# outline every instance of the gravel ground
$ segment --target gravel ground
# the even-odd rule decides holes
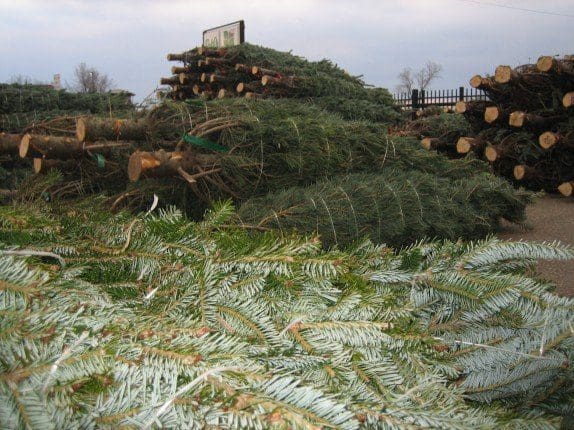
[[[513,225],[505,224],[498,235],[501,239],[524,240],[534,242],[551,241],[558,240],[563,243],[574,246],[574,199],[555,196],[544,196],[527,208],[528,229]],[[556,292],[560,295],[574,297],[574,260],[567,261],[543,261],[538,264],[538,271],[543,278],[553,281],[557,286]]]

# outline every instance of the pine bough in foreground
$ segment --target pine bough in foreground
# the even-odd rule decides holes
[[[501,242],[494,239],[473,243],[421,243],[397,253],[388,248],[365,243],[345,252],[321,252],[318,240],[260,234],[252,235],[225,226],[233,211],[225,205],[213,211],[203,223],[191,223],[175,211],[135,218],[122,214],[112,217],[75,208],[58,217],[0,207],[0,280],[1,332],[0,421],[5,428],[404,428],[558,428],[563,416],[572,414],[573,301],[550,294],[547,285],[523,274],[539,258],[572,258],[572,250],[559,246]],[[58,255],[65,260],[13,255],[17,244],[19,250],[44,250]]]

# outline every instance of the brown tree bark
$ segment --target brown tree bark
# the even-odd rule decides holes
[[[82,117],[76,121],[76,136],[78,141],[82,142],[87,141],[92,142],[98,140],[110,140],[145,141],[150,131],[148,122],[141,120],[128,120],[108,118]]]
[[[21,136],[17,134],[10,134],[1,132],[0,135],[0,154],[17,155],[19,151],[19,147],[21,139]]]
[[[270,75],[264,75],[261,79],[261,84],[264,86],[272,86],[293,87],[294,85],[294,76],[279,77],[275,77]]]
[[[558,144],[563,147],[574,148],[574,135],[571,133],[565,136],[554,132],[548,131],[543,133],[539,137],[539,145],[544,149],[549,149],[554,146]]]
[[[240,63],[237,63],[235,66],[235,70],[239,72],[247,74],[251,74],[251,67],[248,66]]]
[[[179,75],[175,76],[174,76],[167,78],[164,77],[160,78],[160,85],[175,85],[179,83],[180,83],[179,76]]]
[[[131,146],[128,142],[99,142],[95,144],[88,144],[81,142],[74,138],[68,137],[50,136],[27,134],[22,137],[19,147],[19,154],[21,158],[48,158],[66,160],[72,158],[78,158],[84,155],[89,151],[96,151],[99,153],[108,153],[115,148],[127,148]]]
[[[246,92],[260,92],[262,89],[262,84],[258,81],[254,81],[252,82],[242,82],[238,83],[236,87],[236,91],[239,93]]]
[[[516,180],[528,180],[535,179],[540,176],[540,173],[533,167],[525,165],[516,165],[513,170],[513,174]]]
[[[530,126],[534,128],[545,128],[550,126],[557,121],[562,119],[564,117],[560,116],[545,117],[532,113],[528,113],[520,111],[514,111],[509,116],[509,125],[518,128],[526,126]]]

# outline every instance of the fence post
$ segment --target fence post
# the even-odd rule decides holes
[[[464,87],[460,86],[462,87],[459,87],[459,101],[464,101]]]
[[[418,89],[413,89],[411,95],[411,107],[413,111],[412,115],[413,119],[416,119],[416,110],[418,109],[419,105],[419,94]]]

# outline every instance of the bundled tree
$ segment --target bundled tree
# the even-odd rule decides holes
[[[524,222],[524,207],[529,201],[528,196],[518,196],[506,181],[486,176],[477,176],[470,179],[455,181],[416,171],[400,171],[386,170],[378,174],[356,174],[319,182],[309,187],[294,187],[249,200],[240,207],[238,214],[242,223],[289,232],[294,230],[299,232],[319,235],[324,244],[344,246],[367,237],[377,243],[386,243],[393,246],[405,246],[424,237],[452,239],[482,237],[495,230],[500,218],[505,218],[513,222]]]

